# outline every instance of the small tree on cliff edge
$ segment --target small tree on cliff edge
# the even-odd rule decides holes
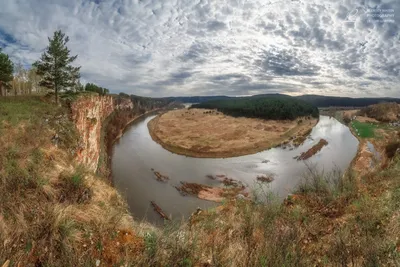
[[[13,71],[14,67],[12,62],[9,58],[7,54],[1,52],[1,47],[0,49],[0,96],[2,96],[6,95],[6,87],[10,86],[9,85],[9,82],[13,80]]]
[[[37,74],[41,76],[42,78],[39,84],[55,91],[55,95],[56,103],[58,103],[58,92],[63,89],[70,88],[75,86],[80,77],[79,71],[81,67],[74,67],[70,64],[75,61],[78,55],[70,57],[70,51],[66,45],[70,39],[60,30],[59,31],[54,32],[53,38],[49,38],[49,45],[46,50],[42,55],[40,60],[34,63],[34,65],[37,69]]]

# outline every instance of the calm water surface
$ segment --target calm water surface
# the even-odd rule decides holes
[[[112,159],[112,169],[114,185],[126,198],[133,216],[138,219],[145,219],[154,223],[163,222],[150,205],[150,201],[154,201],[169,215],[176,219],[189,216],[198,207],[205,208],[215,206],[215,203],[188,196],[181,196],[174,186],[179,185],[180,181],[194,182],[211,185],[216,185],[214,181],[205,176],[210,174],[214,175],[223,174],[243,182],[251,188],[255,188],[256,177],[261,174],[275,174],[275,180],[268,185],[269,189],[280,197],[286,197],[297,186],[307,169],[306,163],[292,158],[306,151],[323,138],[327,140],[329,144],[306,162],[310,165],[316,165],[325,171],[330,171],[336,168],[343,170],[347,168],[357,152],[358,140],[353,136],[348,128],[335,119],[320,115],[320,121],[313,129],[308,139],[299,147],[292,150],[279,148],[274,148],[255,154],[233,158],[217,159],[192,158],[171,153],[152,140],[147,128],[147,124],[155,115],[150,115],[142,118],[129,127],[119,141],[114,145]],[[167,184],[156,180],[152,169],[171,177]],[[269,163],[261,163],[268,159]]]

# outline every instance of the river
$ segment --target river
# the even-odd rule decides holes
[[[155,201],[164,211],[168,215],[175,219],[189,216],[198,207],[202,208],[215,207],[216,203],[198,199],[190,196],[183,196],[173,187],[182,181],[193,182],[210,185],[215,185],[215,181],[205,176],[221,174],[241,181],[251,188],[257,188],[256,177],[262,174],[275,174],[275,180],[268,185],[268,189],[282,199],[292,192],[301,180],[309,165],[315,165],[322,170],[329,172],[335,169],[345,170],[357,153],[358,141],[351,133],[349,129],[335,119],[325,116],[320,116],[319,122],[313,129],[310,135],[302,145],[293,149],[274,148],[255,154],[231,158],[218,159],[196,158],[187,157],[171,153],[152,140],[147,128],[147,124],[155,115],[149,115],[141,118],[128,127],[123,135],[113,147],[112,158],[112,172],[114,185],[126,198],[132,215],[139,220],[143,219],[153,223],[162,223],[162,219],[152,208],[149,201]],[[303,161],[297,161],[294,157],[306,151],[318,142],[322,137],[329,142],[322,150],[307,161],[307,165]],[[170,177],[167,183],[157,181],[152,169]]]

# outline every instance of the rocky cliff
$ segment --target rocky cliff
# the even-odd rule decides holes
[[[71,102],[70,106],[72,115],[72,119],[75,124],[80,136],[80,144],[76,156],[77,162],[84,165],[89,171],[97,171],[99,162],[103,156],[107,162],[107,154],[113,142],[121,133],[127,124],[140,115],[147,112],[169,106],[170,101],[163,101],[155,99],[138,97],[134,96],[130,97],[110,96],[101,96],[93,94],[94,95],[83,95]],[[104,173],[108,166],[104,166],[105,169],[100,171]],[[102,153],[103,149],[106,152]]]
[[[100,156],[101,146],[101,133],[104,120],[115,110],[114,100],[112,96],[105,96],[91,95],[78,98],[77,100],[71,103],[72,118],[80,136],[80,145],[76,157],[77,161],[85,166],[91,171],[96,171],[98,162]]]

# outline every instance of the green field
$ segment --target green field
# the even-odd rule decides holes
[[[377,127],[376,125],[369,123],[365,123],[354,120],[356,121],[352,121],[351,124],[352,127],[358,135],[359,136],[362,138],[374,138],[375,136],[375,130]]]

